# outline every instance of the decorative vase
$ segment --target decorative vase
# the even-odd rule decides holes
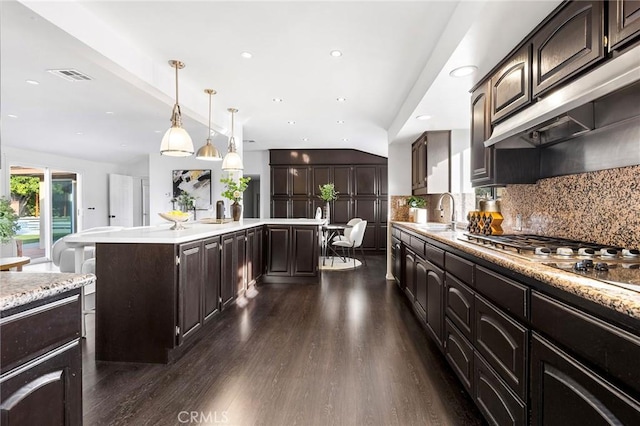
[[[330,202],[327,201],[325,204],[324,211],[324,216],[326,220],[327,223],[330,223]]]
[[[234,201],[231,206],[232,214],[234,222],[235,221],[239,221],[241,217],[242,209],[242,205],[240,204],[236,201]]]

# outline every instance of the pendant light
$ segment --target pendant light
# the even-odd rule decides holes
[[[239,111],[234,108],[229,108],[228,110],[231,114],[231,136],[229,140],[228,148],[228,152],[225,156],[223,160],[222,166],[222,170],[229,171],[236,171],[243,170],[243,166],[241,156],[236,152],[236,148],[234,136],[234,114]]]
[[[172,125],[167,131],[164,136],[161,143],[160,152],[163,155],[179,157],[189,156],[194,153],[194,149],[192,141],[188,133],[182,128],[180,107],[178,101],[178,69],[184,68],[185,64],[177,60],[169,60],[170,67],[175,67],[176,71],[176,99],[171,118]]]
[[[207,135],[206,144],[199,148],[196,154],[196,159],[208,161],[221,161],[222,157],[220,153],[216,147],[212,144],[211,139],[211,103],[212,95],[216,94],[216,91],[212,89],[206,89],[203,91],[209,95],[209,112],[208,131]]]

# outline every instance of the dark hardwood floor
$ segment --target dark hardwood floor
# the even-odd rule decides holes
[[[242,308],[235,307],[222,313],[206,335],[180,359],[171,365],[94,362],[93,316],[88,316],[88,335],[85,341],[83,371],[84,425],[165,425],[190,424],[267,425],[482,425],[481,416],[438,351],[426,336],[395,285],[384,280],[386,262],[384,256],[368,256],[369,266],[346,272],[323,272],[321,285],[265,285],[258,288],[259,293]]]

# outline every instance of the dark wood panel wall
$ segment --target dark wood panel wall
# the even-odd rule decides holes
[[[352,218],[359,217],[368,221],[363,242],[363,249],[371,251],[385,251],[387,243],[387,209],[388,191],[387,158],[351,149],[311,149],[307,150],[270,150],[271,182],[271,218],[314,218],[316,208],[325,205],[318,197],[318,187],[323,184],[333,182],[340,197],[331,206],[331,223],[345,223]]]

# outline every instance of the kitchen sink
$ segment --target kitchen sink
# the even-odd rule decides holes
[[[416,224],[417,227],[426,231],[434,232],[445,231],[450,231],[452,226],[448,223],[434,222],[427,222],[420,224]]]

